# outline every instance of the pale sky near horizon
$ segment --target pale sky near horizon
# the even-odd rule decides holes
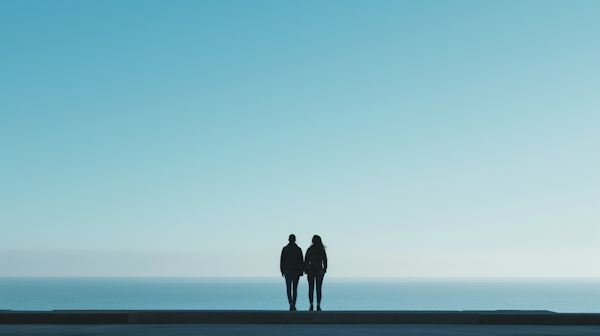
[[[462,277],[600,277],[600,1],[346,1],[0,1],[0,276],[279,276],[279,254],[291,232],[305,251],[313,234],[319,234],[328,248],[331,276]]]

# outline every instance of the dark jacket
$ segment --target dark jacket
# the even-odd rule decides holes
[[[307,249],[305,260],[305,270],[318,269],[323,269],[326,273],[327,267],[327,256],[325,250],[316,247],[313,245]]]
[[[284,271],[298,271],[303,273],[304,267],[303,256],[301,248],[294,243],[290,243],[284,247],[281,254],[280,267],[281,273],[284,273]]]

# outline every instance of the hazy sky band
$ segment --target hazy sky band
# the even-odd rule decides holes
[[[328,248],[332,276],[370,276],[600,276],[597,260],[600,213],[599,148],[600,75],[599,6],[598,2],[508,1],[428,1],[176,2],[0,2],[0,275],[28,275],[277,276],[279,252],[292,232],[305,251],[313,234],[320,234]],[[85,260],[95,260],[92,268],[83,267]]]

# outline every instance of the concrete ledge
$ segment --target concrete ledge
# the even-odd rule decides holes
[[[139,311],[61,311],[43,312],[21,311],[0,311],[0,324],[466,324],[507,325],[600,325],[600,314],[591,313],[587,314],[557,313],[546,311],[335,311],[313,312],[263,311],[160,311],[143,310]]]
[[[335,324],[479,324],[479,314],[474,313],[452,312],[410,312],[388,311],[367,311],[347,312],[336,311],[332,312],[310,312],[288,313],[287,319],[287,323]]]
[[[87,312],[83,311],[77,312],[24,312],[2,311],[0,314],[0,324],[129,324],[130,312]]]
[[[131,313],[130,323],[147,324],[201,324],[205,323],[210,324],[282,324],[287,323],[288,311],[138,311]]]
[[[530,314],[493,314],[485,313],[480,315],[480,324],[501,325],[583,325],[600,325],[600,314],[584,314],[562,313]]]
[[[318,312],[257,311],[137,311],[130,314],[130,323],[147,324],[177,324],[200,323],[225,324],[282,324],[286,323],[299,324],[479,324],[479,314],[475,313],[453,312],[413,312],[377,311],[371,312],[367,311],[351,312],[346,311]]]

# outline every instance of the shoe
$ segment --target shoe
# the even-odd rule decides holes
[[[313,311],[313,305],[310,305],[309,311]]]
[[[320,305],[317,305],[317,311],[322,311]]]
[[[293,311],[297,311],[296,307],[294,306],[296,305],[290,305],[290,309],[288,310]]]

